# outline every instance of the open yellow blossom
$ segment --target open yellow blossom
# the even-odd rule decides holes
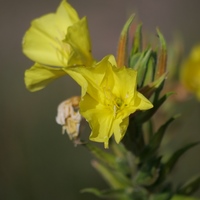
[[[187,90],[195,94],[200,101],[200,45],[195,47],[194,47],[191,53],[188,58],[184,61],[181,71],[180,76],[181,81]]]
[[[30,69],[25,72],[25,82],[28,89],[32,91],[36,91],[45,87],[48,83],[57,78],[66,74],[66,71],[70,76],[71,68],[78,65],[89,66],[93,64],[93,59],[91,53],[91,46],[87,23],[86,17],[79,19],[77,12],[64,0],[63,0],[57,9],[56,13],[50,13],[32,21],[31,26],[24,36],[23,41],[23,51],[26,56],[35,62],[35,63]],[[62,70],[65,68],[65,71]]]
[[[97,142],[103,142],[105,147],[108,148],[109,142],[109,138],[114,134],[115,139],[118,144],[123,137],[127,129],[129,122],[129,115],[133,113],[137,110],[146,110],[152,108],[153,106],[149,100],[136,90],[137,84],[137,73],[135,70],[124,67],[117,68],[115,60],[113,56],[107,56],[94,67],[88,68],[84,68],[80,69],[81,73],[88,82],[87,92],[83,97],[80,103],[80,111],[82,115],[89,123],[92,131],[89,139]]]

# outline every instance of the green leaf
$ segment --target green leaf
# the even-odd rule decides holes
[[[178,195],[173,196],[170,200],[199,200],[199,198],[197,198],[186,196]]]
[[[106,151],[102,149],[97,147],[98,146],[93,145],[90,143],[83,143],[83,147],[84,145],[96,158],[112,167],[113,165],[114,167],[116,163],[115,162],[115,158],[116,160],[115,156],[109,153],[105,152]]]
[[[197,191],[200,187],[200,175],[198,176],[197,176],[194,178],[193,178],[186,183],[180,188],[178,189],[178,193],[184,195],[190,195]]]
[[[104,196],[104,192],[98,189],[94,188],[86,188],[84,189],[83,190],[82,188],[81,193],[91,193],[98,197],[107,197],[105,196]]]
[[[159,194],[154,194],[150,196],[149,200],[170,200],[170,196],[172,196],[168,193],[163,193]]]
[[[148,198],[148,192],[144,189],[140,188],[134,189],[131,187],[127,188],[121,189],[113,189],[103,190],[99,190],[95,188],[87,188],[80,191],[83,193],[88,192],[93,194],[97,196],[97,197],[109,199],[122,200],[147,200]]]
[[[164,163],[164,171],[165,175],[169,173],[170,173],[174,166],[182,155],[190,149],[194,147],[200,143],[200,142],[196,142],[189,144],[178,150],[174,153],[173,154],[168,160],[168,161]]]
[[[145,148],[143,152],[141,154],[140,159],[143,161],[147,159],[152,157],[156,152],[160,146],[161,143],[166,130],[171,123],[172,122],[180,115],[175,115],[177,116],[172,117],[160,127],[156,133],[151,137],[149,143]]]
[[[124,153],[123,151],[123,156],[121,155],[122,153],[122,147],[120,150],[119,146],[121,146],[118,144],[118,149],[116,149],[117,147],[115,147],[116,152],[117,151],[118,151],[118,155],[115,155],[107,152],[103,149],[100,148],[96,146],[91,144],[92,143],[83,143],[83,144],[93,155],[95,157],[99,160],[101,161],[107,165],[111,168],[119,171],[123,174],[126,174],[130,172],[130,170],[127,165],[128,165],[126,158],[125,156],[124,158]],[[114,146],[115,145],[112,145],[110,146]],[[120,152],[121,150],[121,154]],[[124,149],[123,150],[124,152]]]
[[[94,161],[93,160],[92,165],[102,176],[109,185],[114,189],[120,189],[128,187],[132,186],[131,185],[131,183],[129,179],[119,171],[118,170],[114,170],[110,168],[105,166],[99,162],[98,161]]]
[[[116,166],[111,166],[117,170],[122,171],[120,172],[126,175],[131,173],[132,169],[133,168],[130,168],[129,158],[130,159],[129,153],[126,149],[122,143],[117,144],[115,141],[111,140],[110,144],[110,148],[112,151],[115,157],[115,162],[117,163],[113,164]]]
[[[115,189],[101,190],[94,188],[87,188],[80,191],[83,193],[84,193],[86,192],[91,193],[97,196],[97,197],[104,198],[114,199],[123,200],[132,200],[132,198],[130,198],[130,194],[131,194],[133,189],[131,188],[119,189]]]
[[[177,116],[173,116],[175,117],[172,117],[159,128],[158,131],[154,134],[149,143],[150,149],[154,151],[155,152],[159,147],[161,143],[166,130],[171,123],[172,122],[177,118]]]
[[[131,117],[129,121],[129,125],[127,129],[126,133],[123,138],[122,141],[122,142],[126,148],[126,149],[130,151],[137,157],[139,156],[143,149],[145,144],[144,141],[142,126],[142,124],[138,123],[137,119],[137,115],[136,117]]]
[[[155,158],[157,159],[152,159],[151,161],[144,163],[140,169],[138,171],[134,178],[134,183],[138,185],[146,186],[150,186],[156,182],[159,176],[159,171],[160,159],[162,158]]]

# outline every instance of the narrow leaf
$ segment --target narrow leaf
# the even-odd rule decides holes
[[[200,175],[198,176],[197,176],[186,183],[178,190],[178,193],[184,195],[190,195],[197,191],[200,187]]]
[[[128,178],[118,171],[111,169],[105,166],[99,162],[93,160],[92,165],[102,176],[109,185],[114,189],[120,189],[125,188],[130,186],[131,184],[130,180]]]
[[[189,144],[182,148],[178,150],[174,153],[173,154],[168,160],[165,164],[164,162],[165,175],[169,173],[173,168],[174,166],[182,155],[186,152],[193,147],[194,147],[200,143],[200,142],[195,142],[190,144]]]
[[[197,198],[186,196],[178,195],[173,196],[170,200],[199,200],[199,198]]]
[[[131,200],[129,192],[130,193],[132,193],[132,189],[131,188],[119,189],[113,189],[103,190],[99,190],[95,188],[87,188],[80,191],[83,193],[87,192],[90,193],[91,193],[97,196],[97,197],[104,198],[114,199],[125,200]]]
[[[175,115],[177,116],[172,117],[159,128],[157,132],[153,135],[149,142],[149,143],[145,148],[141,155],[141,160],[147,159],[151,157],[153,156],[151,155],[154,155],[159,148],[161,144],[162,140],[166,130],[171,123],[172,122],[180,115]]]
[[[104,150],[97,147],[89,143],[83,143],[83,144],[96,158],[112,167],[114,167],[116,163],[115,164],[115,159],[116,159],[114,155],[111,154],[104,151]]]

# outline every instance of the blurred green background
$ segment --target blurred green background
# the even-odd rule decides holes
[[[80,194],[80,189],[90,187],[106,188],[106,184],[90,164],[92,157],[84,148],[80,147],[75,148],[66,135],[61,135],[61,126],[56,124],[55,119],[58,104],[65,99],[80,93],[79,87],[67,76],[58,80],[51,84],[44,90],[34,93],[27,91],[24,84],[24,71],[29,68],[33,63],[21,53],[21,44],[22,38],[25,32],[29,27],[31,20],[44,14],[55,11],[60,1],[56,0],[20,0],[16,1],[0,0],[0,58],[1,62],[0,69],[0,160],[0,199],[5,200],[74,200],[98,199],[90,194]],[[176,32],[179,32],[184,40],[185,50],[187,53],[192,46],[200,41],[200,0],[170,0],[166,1],[162,0],[68,0],[78,12],[81,17],[86,15],[89,22],[89,27],[91,34],[94,58],[100,59],[107,54],[115,54],[119,35],[122,27],[127,18],[135,11],[138,15],[139,19],[143,22],[144,29],[151,33],[155,34],[155,28],[158,26],[168,41],[170,42]],[[195,100],[191,100],[184,105],[180,106],[173,112],[180,111],[183,113],[182,118],[177,121],[173,132],[174,136],[170,148],[178,147],[182,144],[200,139],[200,104]],[[199,154],[200,148],[196,147],[184,156],[176,167],[172,177],[176,183],[195,174],[200,172],[200,159]]]

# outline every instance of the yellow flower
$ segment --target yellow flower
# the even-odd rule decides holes
[[[115,60],[113,56],[107,56],[94,67],[88,68],[83,68],[79,69],[81,73],[88,83],[87,92],[83,97],[80,103],[80,111],[82,115],[89,123],[92,131],[89,139],[97,142],[103,142],[105,147],[108,148],[109,138],[114,134],[115,139],[118,144],[122,139],[127,129],[129,122],[129,115],[133,113],[137,110],[146,110],[152,108],[153,106],[150,101],[146,99],[143,95],[136,90],[137,85],[136,78],[138,73],[134,70],[123,67],[117,68]]]
[[[36,91],[45,87],[48,83],[57,78],[66,74],[66,71],[70,76],[71,68],[78,65],[90,66],[94,62],[91,53],[91,46],[87,23],[87,21],[85,17],[80,20],[75,10],[64,0],[63,0],[57,9],[56,13],[50,13],[32,21],[31,26],[25,34],[23,41],[23,51],[26,56],[35,62],[35,63],[30,69],[25,72],[25,82],[28,89],[32,91]]]
[[[195,94],[200,101],[200,45],[193,48],[189,56],[184,62],[180,73],[180,77],[181,81],[185,87],[189,91]]]

